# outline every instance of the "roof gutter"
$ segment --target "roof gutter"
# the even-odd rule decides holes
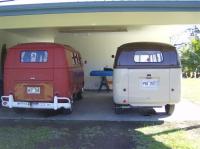
[[[72,13],[78,13],[99,12],[172,12],[170,11],[177,12],[200,12],[200,1],[105,1],[99,2],[101,1],[97,2],[70,2],[60,3],[36,4],[20,5],[0,6],[0,16],[14,16],[27,15],[48,14],[53,14]]]

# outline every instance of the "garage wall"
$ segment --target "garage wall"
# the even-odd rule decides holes
[[[18,34],[6,32],[4,32],[4,41],[7,45],[7,47],[10,47],[19,43],[28,42],[29,40],[29,38],[24,37]]]
[[[15,33],[11,33],[6,31],[0,31],[0,36],[1,34],[0,41],[0,55],[1,53],[3,43],[4,44],[6,44],[6,47],[9,48],[9,47],[22,42],[27,42],[28,40],[29,39]],[[1,66],[0,64],[0,80],[2,79]],[[1,56],[0,57],[0,62],[1,60]]]
[[[6,44],[7,48],[8,48],[15,45],[20,43],[33,42],[54,42],[54,33],[53,35],[51,31],[50,35],[49,32],[43,30],[42,32],[39,30],[30,29],[28,30],[19,30],[15,31],[9,30],[10,31],[4,30],[0,30],[0,55],[1,53],[2,44]],[[0,70],[0,79],[2,78],[1,73],[1,69]],[[0,64],[0,69],[1,67],[1,65]],[[0,58],[1,60],[1,55]]]
[[[0,30],[0,50],[2,46],[2,44],[6,43],[5,42],[5,39],[3,35],[4,35],[4,32]]]
[[[92,77],[89,75],[91,70],[102,70],[104,66],[111,67],[112,69],[114,60],[111,56],[111,55],[116,53],[117,47],[118,47],[123,44],[128,42],[145,41],[152,41],[169,43],[170,41],[170,36],[182,28],[179,26],[168,26],[164,25],[166,26],[144,26],[132,27],[128,28],[128,32],[123,32],[91,33],[58,33],[55,39],[55,42],[60,43],[68,44],[72,46],[80,52],[84,62],[86,59],[87,63],[88,64],[84,64],[85,80],[85,88],[88,89],[97,89],[99,85],[100,81],[100,77]]]
[[[54,40],[54,35],[53,33],[49,33],[47,29],[47,31],[42,30],[42,31],[38,29],[39,30],[33,29],[25,30],[21,29],[23,30],[15,30],[1,31],[3,32],[2,36],[3,34],[4,41],[7,45],[7,47],[10,47],[20,43],[33,42],[53,42]]]
[[[5,32],[1,30],[0,31],[0,63],[1,61],[1,56],[2,48],[3,44],[6,44]],[[1,66],[1,62],[0,64],[0,80],[2,80],[2,76],[1,69],[2,69]],[[3,84],[0,84],[0,91],[1,89],[1,85]],[[0,81],[0,83],[1,83],[1,82]]]

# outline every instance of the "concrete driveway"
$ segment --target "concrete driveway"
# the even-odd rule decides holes
[[[200,121],[200,106],[187,101],[183,100],[178,104],[176,106],[174,114],[171,116],[167,116],[164,112],[164,108],[147,109],[135,108],[117,116],[114,112],[112,100],[112,92],[108,93],[109,92],[93,92],[85,91],[83,100],[74,103],[74,108],[73,113],[69,115],[65,115],[61,113],[55,112],[49,112],[34,110],[27,110],[22,113],[16,113],[11,109],[1,107],[0,112],[0,119],[21,119],[44,120],[90,120],[97,121],[95,120],[106,121]]]

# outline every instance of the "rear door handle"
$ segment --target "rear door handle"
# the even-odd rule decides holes
[[[146,78],[149,79],[151,79],[151,74],[147,74]]]

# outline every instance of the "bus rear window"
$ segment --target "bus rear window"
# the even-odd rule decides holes
[[[134,62],[139,63],[159,63],[163,61],[163,56],[161,52],[159,51],[136,51],[134,55]]]
[[[26,50],[28,51],[23,51],[22,50],[20,59],[22,63],[31,63],[40,62],[38,63],[47,62],[48,60],[48,52],[44,50],[36,50],[32,51],[32,50],[30,51]]]

